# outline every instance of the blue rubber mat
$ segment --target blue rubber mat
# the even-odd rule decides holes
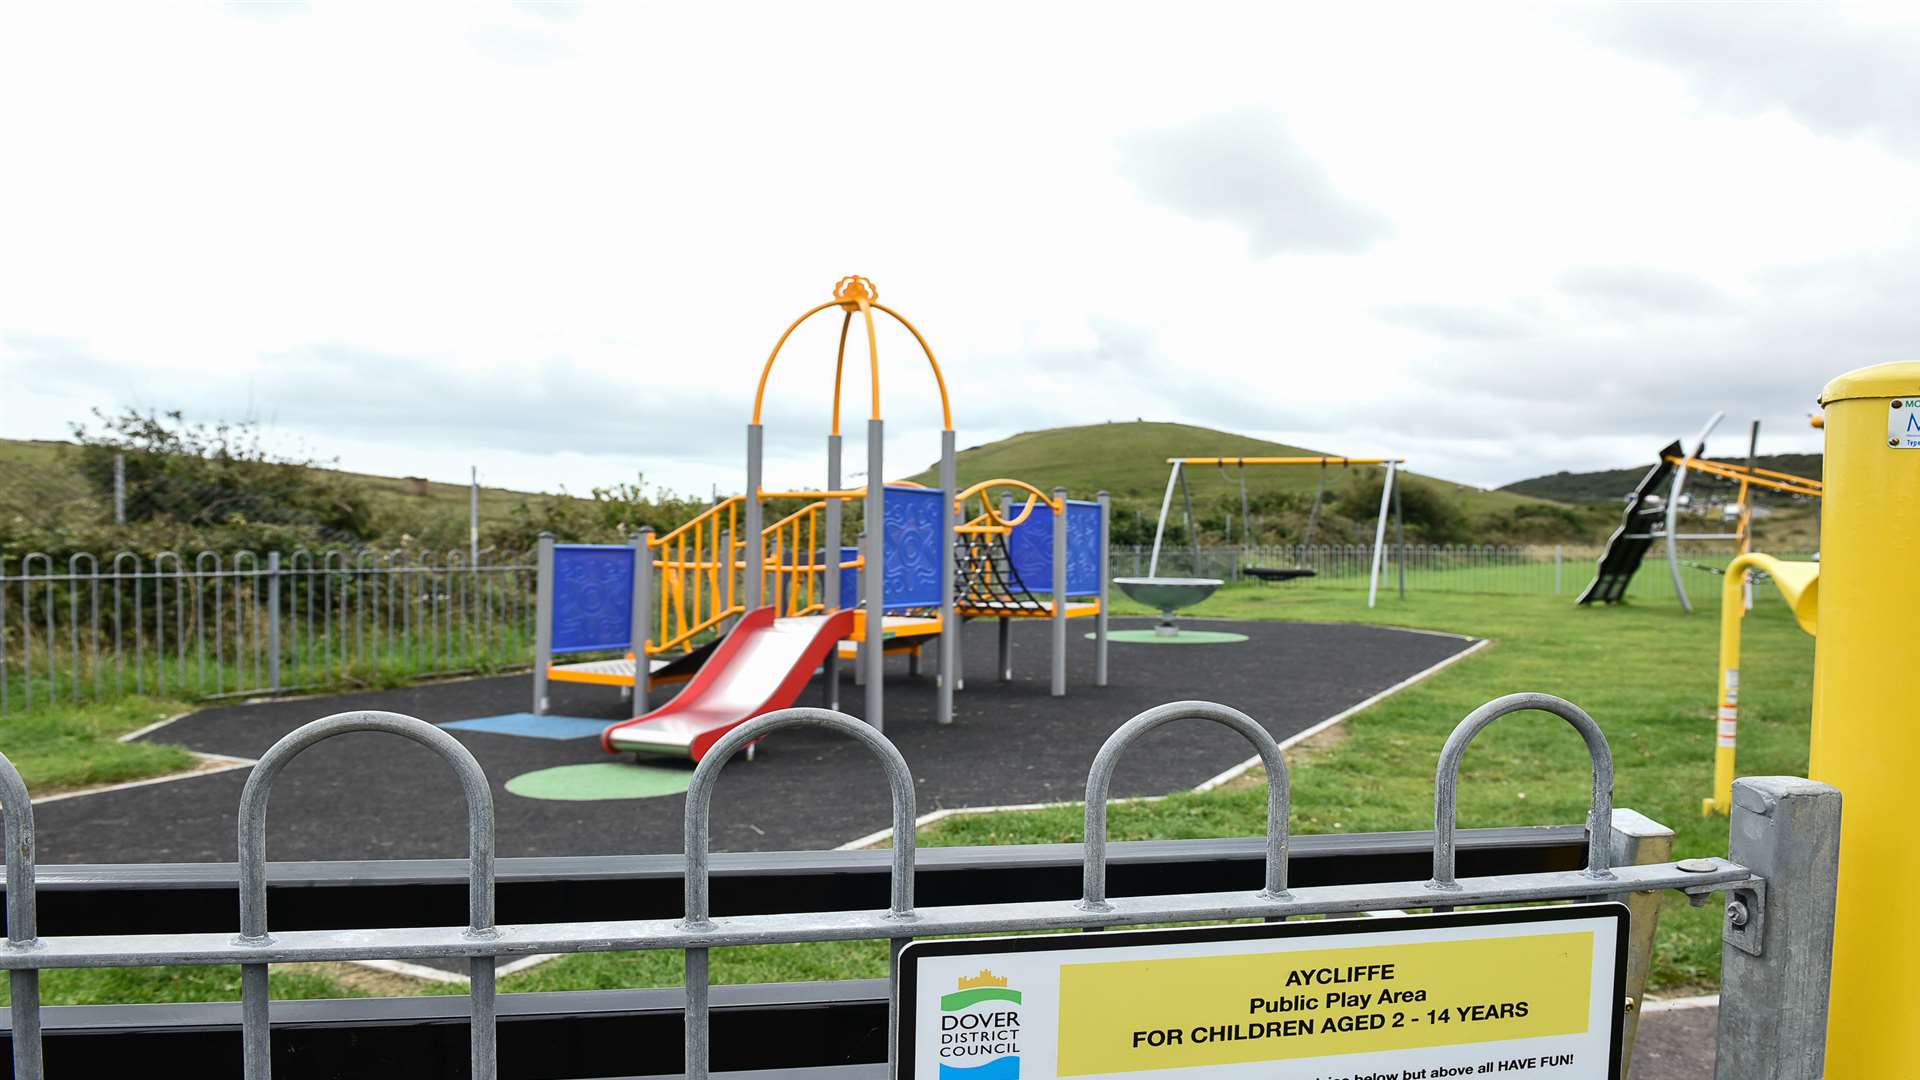
[[[553,715],[539,715],[522,712],[440,723],[440,727],[550,740],[564,740],[596,738],[614,721]]]

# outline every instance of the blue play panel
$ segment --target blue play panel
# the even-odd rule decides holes
[[[522,737],[554,740],[596,738],[614,721],[551,715],[539,715],[523,712],[440,723],[442,728],[467,730]]]

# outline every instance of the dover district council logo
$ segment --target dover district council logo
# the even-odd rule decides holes
[[[1020,1073],[1019,1043],[1021,991],[1008,987],[1008,979],[983,969],[978,975],[958,978],[957,990],[940,998],[939,1080],[1018,1080]]]

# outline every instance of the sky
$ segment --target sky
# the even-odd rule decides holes
[[[1712,452],[1744,453],[1746,423],[1762,420],[1762,452],[1817,451],[1807,419],[1826,380],[1860,365],[1914,357],[1920,318],[1920,10],[1839,5],[614,3],[125,4],[0,2],[0,436],[60,439],[92,409],[182,410],[191,420],[256,420],[277,450],[385,472],[557,492],[634,479],[684,492],[739,491],[755,381],[780,330],[855,273],[925,333],[945,372],[961,447],[1041,428],[1143,418],[1200,424],[1351,455],[1403,454],[1417,472],[1490,486],[1548,472],[1633,465],[1725,410]],[[822,314],[796,332],[768,381],[768,484],[822,483],[837,320]],[[879,338],[888,476],[914,473],[938,457],[939,397],[912,339],[883,324]],[[867,376],[850,366],[847,458],[862,463]]]

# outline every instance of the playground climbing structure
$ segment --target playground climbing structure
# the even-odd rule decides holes
[[[832,299],[807,311],[782,333],[761,372],[747,434],[746,489],[661,536],[643,528],[630,545],[556,545],[542,538],[534,711],[546,712],[551,680],[631,687],[634,718],[607,730],[608,750],[680,747],[691,753],[750,716],[789,705],[817,668],[824,670],[829,705],[838,705],[840,641],[850,642],[865,697],[864,720],[884,726],[883,663],[887,652],[907,651],[917,660],[927,642],[937,647],[936,718],[951,723],[954,691],[962,685],[957,638],[965,620],[1000,619],[1001,678],[1008,677],[1009,619],[1051,619],[1051,693],[1065,694],[1066,619],[1096,618],[1096,686],[1106,683],[1108,499],[1072,500],[1062,487],[1049,493],[1022,481],[998,478],[958,491],[951,407],[944,376],[924,336],[905,318],[881,303],[871,281],[852,276],[837,283]],[[903,326],[922,350],[938,391],[942,424],[938,488],[902,482],[843,487],[841,426],[848,339],[856,317],[865,327],[871,388],[866,477],[885,477],[876,311]],[[824,489],[774,492],[763,487],[764,413],[770,376],[788,341],[805,321],[829,309],[841,312]],[[669,680],[692,680],[669,706],[649,712],[649,689]],[[556,664],[556,655],[624,650],[625,657]],[[768,500],[798,501],[801,507],[769,524],[764,519]],[[862,528],[856,545],[842,546],[851,507],[858,507]],[[660,738],[669,718],[687,732]],[[725,689],[725,707],[702,702]],[[758,674],[743,676],[749,657]]]

